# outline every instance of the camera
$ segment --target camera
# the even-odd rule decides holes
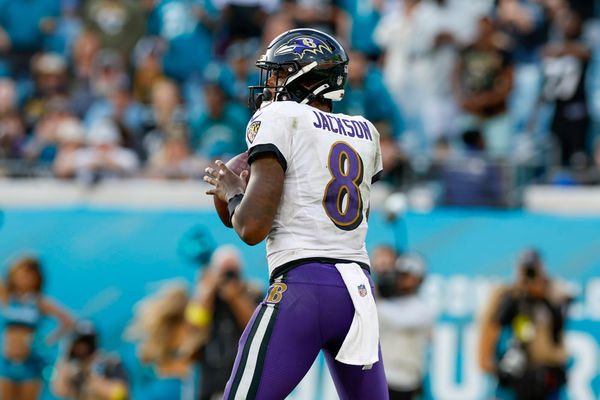
[[[69,346],[68,359],[70,360],[76,360],[83,362],[93,355],[97,348],[97,334],[92,324],[87,321],[80,321],[75,328],[74,335]]]
[[[377,286],[379,294],[382,298],[390,298],[399,295],[397,285],[397,281],[400,274],[397,270],[391,270],[380,273],[377,280]]]
[[[418,253],[408,253],[397,258],[393,269],[380,273],[377,282],[377,286],[381,297],[386,298],[411,294],[415,292],[423,281],[426,270],[425,260]]]
[[[87,379],[87,375],[84,370],[84,364],[96,353],[98,339],[95,329],[92,323],[88,321],[81,321],[76,324],[73,336],[68,348],[67,357],[68,364],[72,372],[70,384],[78,394],[81,390]]]
[[[538,251],[534,249],[526,249],[521,255],[519,261],[519,265],[521,269],[524,278],[529,281],[533,280],[538,277],[540,273],[539,268],[541,263],[541,259],[540,255]]]
[[[532,280],[535,279],[538,275],[538,270],[535,264],[531,263],[530,263],[523,265],[523,268],[525,276],[528,280]]]
[[[239,278],[239,274],[237,271],[233,270],[227,270],[223,275],[223,281],[226,282],[236,280],[240,279]]]

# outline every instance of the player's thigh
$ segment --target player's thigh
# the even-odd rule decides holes
[[[380,351],[379,357],[380,361],[372,365],[371,369],[363,369],[363,366],[345,364],[335,360],[335,355],[332,355],[331,351],[325,350],[323,352],[338,394],[341,400],[359,400],[363,399],[378,400],[388,400],[389,394],[385,376],[383,364]]]
[[[20,383],[20,390],[21,400],[34,400],[38,399],[39,394],[41,386],[39,380],[31,380]]]
[[[322,345],[318,325],[317,311],[310,302],[317,299],[306,292],[314,289],[303,285],[289,284],[281,295],[274,296],[272,287],[241,338],[234,369],[226,387],[224,399],[239,399],[282,400],[292,391],[310,368]]]

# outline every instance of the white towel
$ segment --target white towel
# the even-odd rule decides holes
[[[379,360],[379,330],[376,306],[368,278],[358,264],[353,263],[335,265],[342,277],[354,305],[355,311],[351,325],[343,343],[335,359],[340,362],[352,365],[361,365],[368,369],[373,364]]]

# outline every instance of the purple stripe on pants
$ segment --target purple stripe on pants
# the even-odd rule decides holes
[[[355,366],[339,363],[334,358],[343,342],[354,315],[354,307],[343,281],[335,266],[330,264],[310,263],[291,270],[280,283],[273,283],[266,297],[256,311],[241,337],[234,367],[225,391],[224,399],[236,399],[283,400],[296,386],[309,370],[320,350],[323,351],[340,399],[383,400],[389,399],[382,361],[376,362],[370,370],[363,370],[361,366]]]

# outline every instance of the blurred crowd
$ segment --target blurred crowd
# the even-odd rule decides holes
[[[588,0],[296,0],[37,0],[19,1],[1,0],[0,5],[0,175],[12,177],[51,176],[91,183],[108,178],[136,177],[196,179],[210,159],[228,158],[245,150],[244,133],[248,119],[247,86],[259,82],[254,62],[274,36],[294,27],[314,27],[334,34],[348,49],[351,61],[345,99],[335,105],[335,112],[363,115],[375,123],[381,133],[386,181],[397,187],[434,180],[446,187],[444,202],[452,204],[474,203],[506,206],[506,186],[518,182],[549,182],[559,184],[600,184],[600,146],[597,139],[600,116],[600,26],[598,1]]]
[[[119,328],[120,340],[136,344],[136,361],[130,357],[127,365],[122,361],[124,354],[104,351],[102,337],[91,320],[77,319],[64,307],[44,293],[45,274],[38,258],[27,256],[13,260],[0,284],[0,313],[2,320],[0,359],[0,398],[14,400],[37,400],[45,384],[59,398],[78,400],[125,400],[134,398],[144,400],[220,400],[235,361],[238,342],[254,311],[265,295],[265,290],[247,279],[242,254],[234,245],[224,245],[215,249],[201,269],[191,291],[181,282],[165,283],[135,305],[131,321]],[[480,304],[478,352],[474,354],[481,369],[496,381],[492,398],[499,400],[557,400],[564,397],[569,367],[569,355],[564,338],[568,309],[573,296],[560,281],[548,274],[541,253],[529,247],[520,253],[515,264],[514,280],[493,287],[486,304]],[[381,351],[391,400],[414,400],[431,398],[425,377],[430,369],[429,349],[433,338],[436,320],[441,317],[420,289],[428,278],[429,268],[423,255],[412,252],[402,252],[389,245],[379,245],[371,253],[371,265],[375,284]],[[48,334],[41,326],[46,318],[57,320],[56,329]],[[58,354],[48,351],[58,340],[60,344]]]
[[[0,282],[1,345],[0,350],[0,398],[7,400],[38,400],[45,385],[56,398],[78,400],[125,400],[133,398],[144,400],[209,400],[220,399],[234,364],[238,342],[255,309],[264,296],[263,289],[248,282],[244,275],[241,252],[234,245],[224,245],[214,250],[190,292],[182,282],[161,285],[159,290],[140,300],[133,310],[133,317],[127,326],[122,326],[122,340],[136,345],[137,362],[135,366],[124,364],[120,353],[104,351],[102,336],[93,320],[75,318],[65,307],[47,297],[44,292],[45,275],[41,263],[36,257],[26,256],[12,260]],[[56,329],[48,335],[42,327],[42,322],[48,319],[58,322]],[[60,340],[58,354],[49,351]],[[139,382],[143,369],[151,370]]]

